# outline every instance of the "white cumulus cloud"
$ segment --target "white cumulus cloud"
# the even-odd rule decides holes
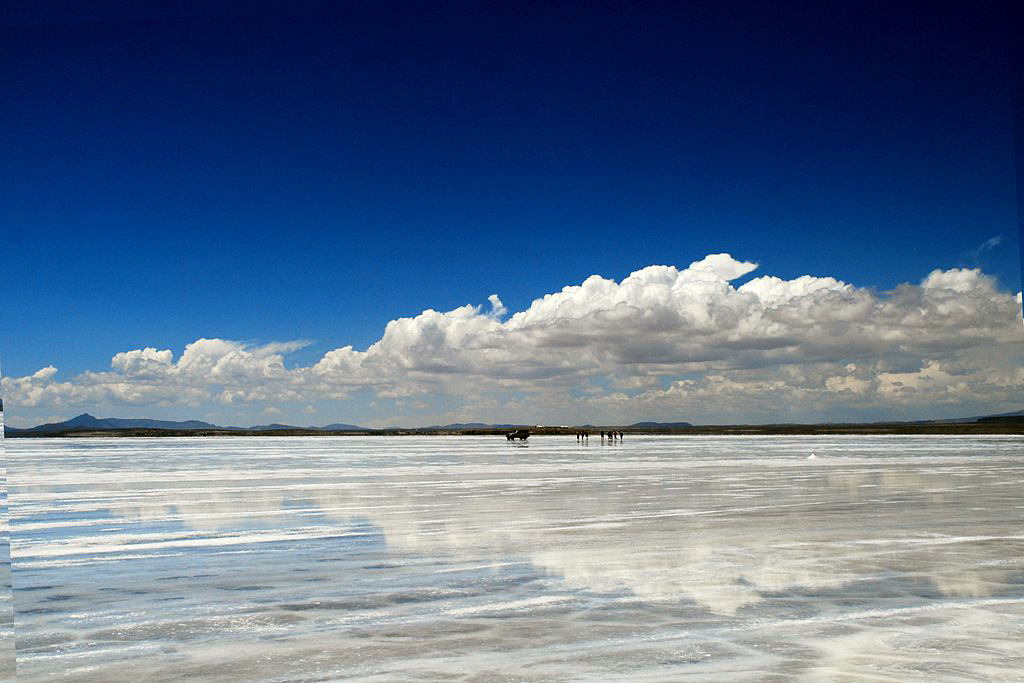
[[[788,280],[766,274],[734,287],[733,281],[755,271],[757,264],[714,253],[681,269],[661,264],[640,269],[619,282],[596,275],[536,299],[526,309],[510,314],[496,293],[488,297],[489,309],[469,304],[449,311],[430,310],[388,322],[379,340],[363,350],[341,345],[309,366],[287,366],[286,357],[309,342],[293,341],[260,345],[221,339],[198,338],[179,354],[150,347],[115,353],[109,371],[85,373],[62,381],[52,365],[28,376],[2,380],[10,409],[108,405],[255,404],[272,400],[275,406],[296,405],[296,414],[311,402],[343,399],[356,393],[396,400],[442,396],[464,401],[467,419],[483,408],[513,420],[542,410],[562,421],[594,415],[628,419],[666,415],[721,417],[764,416],[800,409],[833,417],[889,408],[930,410],[937,404],[1020,408],[1024,383],[1019,295],[999,289],[994,279],[975,269],[934,270],[921,280],[881,293],[824,275],[806,275]]]

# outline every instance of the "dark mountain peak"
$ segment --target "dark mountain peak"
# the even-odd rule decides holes
[[[97,426],[104,421],[95,417],[88,413],[84,413],[58,424],[70,427],[84,427]]]

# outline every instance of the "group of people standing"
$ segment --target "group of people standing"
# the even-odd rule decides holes
[[[601,431],[601,438],[603,442],[607,435],[608,441],[613,441],[617,439],[621,442],[622,438],[622,432],[612,431]],[[578,442],[583,441],[589,441],[589,431],[584,430],[580,430],[575,432],[576,437]]]

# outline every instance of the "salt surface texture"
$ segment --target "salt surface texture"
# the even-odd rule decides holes
[[[3,429],[3,413],[0,407],[0,681],[15,681],[15,648],[13,623],[12,585],[11,578],[7,499],[6,466],[6,458],[4,452]]]
[[[1020,681],[1024,670],[1024,440],[1016,437],[625,437],[624,442],[579,444],[574,437],[533,437],[525,446],[494,437],[27,439],[7,442],[19,681],[50,680],[59,674],[78,681],[153,681],[420,680],[557,681],[971,680]]]

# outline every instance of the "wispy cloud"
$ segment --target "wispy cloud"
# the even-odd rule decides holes
[[[980,259],[984,254],[1002,244],[1003,240],[1003,235],[997,235],[990,238],[969,252],[970,264],[977,264]]]

